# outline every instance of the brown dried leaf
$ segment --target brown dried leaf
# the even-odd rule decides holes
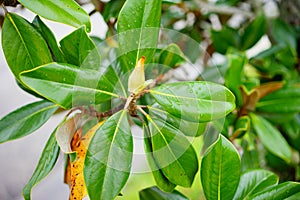
[[[71,143],[71,147],[74,152],[77,152],[77,156],[76,160],[72,163],[70,163],[71,167],[71,173],[70,196],[70,200],[80,200],[84,198],[87,194],[86,186],[85,186],[83,170],[85,158],[87,151],[89,143],[97,129],[105,122],[103,121],[101,122],[100,122],[92,128],[86,133],[86,135],[81,138],[81,131],[79,130],[75,133],[73,139]]]

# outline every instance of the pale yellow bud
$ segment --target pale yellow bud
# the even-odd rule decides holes
[[[134,69],[130,75],[128,81],[128,88],[129,92],[137,94],[135,93],[139,92],[138,90],[144,86],[145,81],[145,77],[144,66],[145,58],[143,55],[138,61]]]

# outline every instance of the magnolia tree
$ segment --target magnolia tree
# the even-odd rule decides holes
[[[22,89],[40,100],[17,109],[0,120],[0,143],[27,136],[43,125],[53,115],[63,112],[65,117],[50,135],[33,175],[23,190],[24,199],[31,199],[31,189],[53,169],[60,152],[63,152],[66,164],[64,181],[70,188],[70,199],[83,199],[87,194],[90,199],[114,199],[120,196],[126,197],[122,190],[133,172],[133,157],[146,157],[149,167],[141,172],[151,172],[156,185],[139,191],[139,199],[194,199],[193,190],[201,191],[207,200],[224,199],[300,199],[299,173],[300,119],[300,96],[297,42],[297,29],[276,15],[271,16],[266,13],[261,2],[247,2],[236,0],[217,0],[212,2],[180,0],[115,0],[107,1],[93,0],[87,2],[68,0],[21,0],[17,1],[1,0],[5,14],[2,29],[2,48],[11,72]],[[89,16],[99,12],[108,26],[106,37],[90,36],[91,25]],[[73,31],[58,42],[43,19],[51,20],[75,27]],[[37,15],[32,22],[17,14],[8,11],[10,6],[20,4]],[[271,45],[253,56],[247,56],[246,51],[255,45],[263,36]],[[133,143],[137,140],[143,141],[144,151],[135,152]],[[90,2],[96,7],[89,15],[81,6]],[[201,137],[201,149],[193,140]],[[132,135],[132,127],[139,132]],[[194,178],[198,172],[201,178]],[[198,186],[188,190],[193,184]]]

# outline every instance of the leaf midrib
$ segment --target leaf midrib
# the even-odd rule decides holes
[[[109,151],[106,162],[108,165],[108,161],[111,153],[112,146],[114,143],[117,133],[118,129],[119,131],[120,124],[124,115],[126,112],[126,110],[121,111],[122,113],[120,115],[120,117],[118,121],[113,135],[112,142],[110,144]],[[104,193],[103,192],[104,187],[107,174],[107,168],[109,167],[105,167],[105,172],[104,174],[102,186],[100,192],[101,190],[101,199],[106,199],[103,196]]]
[[[150,116],[147,117],[148,119],[155,127],[156,128],[163,139],[163,140],[165,143],[167,147],[171,153],[172,156],[175,160],[178,165],[179,163],[180,168],[185,172],[186,176],[187,174],[186,172],[176,157],[173,152],[170,148],[169,144],[161,131],[158,127],[157,125]]]
[[[22,44],[23,44],[23,46],[25,49],[27,53],[28,58],[29,57],[31,65],[33,66],[31,67],[35,67],[34,63],[32,59],[31,54],[30,54],[25,42],[21,33],[15,23],[11,15],[9,14],[11,13],[7,13],[7,15],[9,19],[10,23],[11,22],[17,33],[18,34]],[[18,76],[20,76],[19,73]]]

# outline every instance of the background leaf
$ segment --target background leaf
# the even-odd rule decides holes
[[[202,160],[201,167],[201,180],[204,193],[207,200],[224,199],[232,199],[238,186],[240,178],[241,164],[240,158],[238,152],[234,147],[224,136],[220,135],[217,141],[211,146],[207,150],[204,155]]]
[[[235,108],[235,98],[233,94],[225,87],[214,83],[206,82],[178,82],[166,84],[151,89],[150,93],[155,99],[166,111],[175,116],[181,119],[193,122],[205,122],[224,117],[229,113]]]
[[[83,25],[85,25],[88,31],[90,31],[91,26],[89,16],[75,1],[71,0],[19,0],[20,3],[27,8],[33,12],[47,19],[59,22],[70,25],[75,27],[79,27]]]
[[[19,73],[23,71],[28,70],[41,65],[52,62],[52,58],[49,50],[47,44],[40,33],[35,28],[33,25],[23,18],[13,13],[7,13],[5,19],[3,26],[2,33],[2,46],[5,57],[8,64],[15,77],[19,80]]]
[[[291,112],[292,113],[300,112],[300,87],[299,85],[295,85],[293,86],[289,86],[273,92],[267,95],[263,98],[257,103],[256,108],[258,111],[274,113],[277,112],[282,114]]]
[[[116,88],[116,83],[118,82],[118,78],[113,69],[109,68],[104,74],[94,70],[81,68],[66,64],[51,63],[25,72],[21,74],[21,79],[30,89],[65,108],[70,108],[71,106],[101,103],[113,97],[119,97],[119,95],[113,93]],[[57,76],[57,74],[61,74],[61,76]]]
[[[23,190],[23,195],[25,200],[30,200],[31,198],[31,194],[30,194],[33,187],[44,178],[48,175],[53,168],[58,158],[60,149],[56,141],[55,134],[56,129],[51,135],[46,144],[42,153],[41,157],[35,170],[32,176],[29,181],[25,186]]]
[[[25,136],[33,132],[42,126],[54,113],[58,108],[56,105],[47,101],[38,101],[40,102],[35,102],[22,107],[7,115],[0,120],[0,143],[20,138]]]
[[[146,63],[151,61],[157,45],[158,41],[158,36],[160,23],[161,9],[161,0],[127,0],[123,6],[119,14],[117,28],[118,32],[118,36],[120,51],[120,55],[124,57],[122,69],[125,73],[126,72],[134,67],[139,59],[143,56],[147,57],[146,58]]]
[[[267,27],[267,23],[266,18],[264,15],[259,15],[261,16],[257,16],[245,29],[244,32],[241,36],[241,50],[246,50],[255,45],[266,32]]]
[[[149,188],[144,189],[141,191],[139,193],[140,200],[150,200],[148,199],[155,200],[163,200],[161,199],[168,200],[188,200],[188,198],[184,196],[184,195],[177,191],[176,190],[171,193],[167,193],[159,190],[160,189],[154,186]]]
[[[290,162],[291,158],[291,150],[288,144],[285,139],[281,134],[272,124],[262,117],[259,116],[252,113],[250,115],[252,122],[252,126],[254,127],[255,131],[261,140],[263,144],[270,152],[286,161],[286,162]]]
[[[249,199],[249,197],[256,193],[261,191],[266,188],[276,185],[277,185],[278,181],[278,176],[271,172],[265,170],[259,169],[261,170],[254,170],[248,171],[243,174],[242,174],[239,185],[235,194],[234,199],[238,200],[245,199]]]
[[[87,188],[90,199],[113,199],[118,195],[128,179],[130,173],[133,148],[133,141],[130,128],[127,117],[127,112],[123,110],[110,117],[96,132],[90,143],[85,161],[84,172],[85,181]]]
[[[85,68],[93,69],[98,70],[100,69],[100,56],[98,50],[96,46],[92,40],[87,34],[84,27],[79,28],[62,39],[60,42],[62,50],[64,53],[68,62],[68,63]]]

